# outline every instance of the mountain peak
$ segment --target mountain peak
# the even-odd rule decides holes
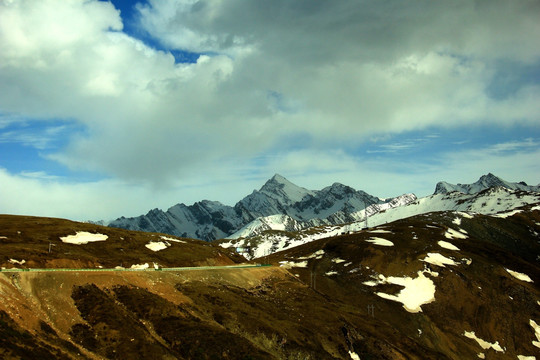
[[[260,192],[262,192],[272,196],[277,195],[285,200],[288,200],[292,202],[296,202],[301,200],[305,196],[312,193],[312,191],[306,189],[298,186],[294,184],[279,174],[276,174],[270,179],[261,187]]]

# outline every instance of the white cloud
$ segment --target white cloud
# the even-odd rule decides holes
[[[345,150],[376,137],[429,127],[441,129],[490,123],[496,126],[510,126],[518,122],[527,126],[540,124],[540,87],[534,81],[501,99],[492,99],[486,90],[497,75],[496,61],[504,59],[518,66],[540,62],[540,35],[539,10],[536,2],[427,2],[415,4],[401,2],[381,3],[286,1],[259,2],[235,0],[207,2],[184,0],[151,2],[138,6],[140,27],[168,47],[213,54],[200,57],[196,64],[176,64],[172,54],[156,50],[122,32],[120,13],[109,3],[97,1],[23,0],[15,2],[0,2],[0,127],[6,128],[15,121],[44,121],[64,119],[78,123],[83,130],[66,136],[64,132],[44,134],[41,140],[13,133],[0,139],[4,142],[18,140],[38,148],[47,146],[56,137],[67,136],[67,145],[47,157],[73,169],[95,171],[115,179],[115,190],[134,182],[169,194],[182,183],[191,184],[219,173],[225,183],[240,178],[240,174],[255,173],[258,180],[279,172],[308,180],[310,173],[328,174],[325,179],[339,175],[360,185],[375,180],[387,185],[395,172],[380,169],[380,164],[348,155]],[[486,154],[486,163],[503,170],[508,158],[498,159]],[[22,182],[45,193],[45,184]],[[396,144],[384,150],[388,151],[413,144]],[[85,184],[94,193],[102,185]],[[430,166],[417,164],[419,174]],[[301,147],[289,140],[303,138]],[[376,175],[366,176],[366,168]],[[439,169],[440,175],[452,174]]]

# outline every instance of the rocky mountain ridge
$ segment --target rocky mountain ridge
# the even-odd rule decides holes
[[[436,212],[451,211],[462,213],[472,217],[478,214],[488,215],[496,217],[505,217],[522,212],[527,208],[540,209],[540,192],[526,192],[518,190],[512,190],[505,187],[493,187],[474,194],[467,194],[456,191],[448,193],[439,193],[407,202],[401,205],[380,210],[380,205],[373,205],[367,208],[368,220],[368,227],[378,226],[414,216]],[[260,227],[252,226],[255,222],[248,225],[240,231],[221,241],[221,246],[226,248],[235,247],[250,248],[250,253],[243,255],[249,258],[261,257],[327,237],[358,232],[366,228],[365,211],[361,211],[352,215],[358,219],[348,223],[303,228],[299,231],[291,232],[275,221],[266,221]],[[265,219],[257,219],[261,222]]]
[[[277,173],[258,190],[255,190],[232,207],[215,201],[203,200],[192,205],[178,204],[173,206],[166,211],[154,208],[145,215],[129,218],[121,217],[109,223],[108,226],[132,230],[160,232],[176,236],[189,237],[209,241],[229,236],[256,219],[262,217],[274,215],[286,215],[294,220],[311,226],[335,224],[356,220],[353,214],[371,205],[382,205],[392,202],[393,198],[385,200],[339,183],[335,183],[321,190],[308,190],[292,183]]]
[[[468,194],[474,194],[493,187],[503,187],[508,189],[525,191],[540,192],[540,185],[534,186],[528,185],[524,182],[508,182],[490,173],[487,174],[480,177],[479,180],[471,184],[458,184],[456,185],[443,181],[437,183],[434,194],[442,194],[456,191]]]

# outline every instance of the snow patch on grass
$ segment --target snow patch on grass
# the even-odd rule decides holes
[[[469,332],[465,331],[463,335],[466,337],[474,340],[485,350],[492,348],[494,350],[498,352],[504,352],[504,351],[497,340],[495,343],[490,343],[476,336],[474,331]]]
[[[517,355],[518,359],[519,360],[536,360],[536,357],[535,356],[531,356]]]
[[[530,282],[534,282],[533,281],[528,275],[521,273],[505,268],[506,271],[516,278],[522,281]]]
[[[461,226],[461,218],[457,217],[453,219],[452,223],[457,225],[460,226]]]
[[[132,269],[142,270],[147,269],[149,268],[149,264],[147,263],[143,264],[135,264],[130,267]]]
[[[427,262],[431,264],[443,267],[445,267],[445,265],[456,265],[455,261],[442,255],[438,253],[428,253],[427,256],[421,261]]]
[[[337,264],[345,262],[347,260],[345,260],[338,258],[334,258],[336,259],[332,259],[332,263],[333,262]]]
[[[370,237],[372,238],[365,240],[368,242],[372,243],[376,245],[385,246],[394,246],[393,242],[390,241],[382,238],[374,237]]]
[[[502,213],[498,213],[491,216],[495,217],[502,218],[507,218],[516,214],[523,212],[523,210],[513,210],[511,211]]]
[[[186,243],[186,241],[181,240],[165,236],[161,236],[159,237],[163,240],[174,242],[181,243]],[[221,246],[224,247],[226,246]]]
[[[359,355],[354,352],[349,350],[349,354],[352,360],[360,360],[360,359]]]
[[[532,340],[532,344],[537,347],[540,348],[540,325],[537,324],[534,320],[530,319],[530,323],[529,321],[530,326],[534,329],[536,338],[537,338],[537,341]]]
[[[398,294],[394,295],[378,292],[375,294],[381,297],[390,300],[402,303],[404,308],[409,312],[413,313],[422,312],[421,305],[429,303],[435,300],[435,286],[432,280],[426,277],[422,271],[419,271],[417,278],[405,277],[390,277],[386,278],[382,275],[379,276],[383,283],[387,283],[399,285],[405,287]]]
[[[392,233],[391,231],[382,229],[373,229],[375,230],[371,230],[368,232],[373,233]]]
[[[160,241],[161,242],[150,242],[144,246],[151,250],[155,252],[168,248],[170,245],[169,243]]]
[[[22,265],[27,262],[24,260],[19,260],[21,261],[14,259],[9,259],[8,262],[14,264]]]
[[[326,272],[325,275],[329,276],[336,275],[339,273],[336,271],[328,271],[330,272]]]
[[[446,238],[451,239],[467,239],[468,237],[468,236],[460,232],[450,228],[448,228],[444,235]]]
[[[440,240],[442,241],[438,241],[438,245],[443,248],[450,250],[459,251],[460,249],[454,245],[448,242],[444,241]]]
[[[280,261],[280,267],[287,269],[294,267],[299,267],[306,268],[308,264],[308,262],[307,261],[303,261],[298,263],[290,261]]]
[[[304,257],[300,257],[297,259],[301,260],[305,260],[314,258],[317,259],[321,259],[325,252],[323,251],[325,250],[319,250],[309,255]]]
[[[79,245],[83,244],[87,244],[91,242],[105,241],[108,237],[107,235],[96,233],[97,234],[86,232],[76,232],[76,235],[69,235],[64,237],[60,237],[60,240],[65,243],[75,244]]]

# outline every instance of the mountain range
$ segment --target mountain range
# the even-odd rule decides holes
[[[165,211],[156,208],[143,215],[135,217],[121,217],[107,224],[111,227],[143,231],[159,232],[177,236],[194,238],[209,241],[225,238],[251,237],[268,230],[295,231],[316,227],[342,224],[356,222],[392,208],[406,206],[418,200],[415,194],[405,194],[394,198],[384,199],[339,183],[335,183],[320,190],[309,190],[294,184],[277,173],[261,187],[242,199],[233,206],[228,206],[216,201],[203,200],[188,206],[182,203],[176,204]],[[503,180],[490,173],[481,177],[478,181],[472,184],[459,184],[455,185],[442,181],[436,184],[434,195],[442,195],[452,193],[472,195],[491,188],[498,187],[514,190],[536,192],[540,191],[540,186],[530,186],[523,182],[514,183]],[[435,196],[433,206],[423,205],[429,211],[453,210],[450,202],[443,206]],[[431,197],[426,197],[422,204],[430,203]],[[417,207],[413,214],[418,214]]]
[[[371,205],[389,206],[403,202],[396,198],[383,199],[339,183],[335,183],[320,190],[308,190],[292,183],[280,175],[276,174],[263,185],[259,190],[255,190],[233,206],[228,206],[216,201],[203,200],[192,205],[177,204],[165,211],[158,209],[153,209],[145,215],[127,218],[121,217],[109,223],[108,226],[132,230],[160,232],[176,236],[195,238],[209,241],[230,236],[258,218],[275,215],[285,215],[290,223],[301,223],[300,227],[338,224],[358,220],[353,214]]]

